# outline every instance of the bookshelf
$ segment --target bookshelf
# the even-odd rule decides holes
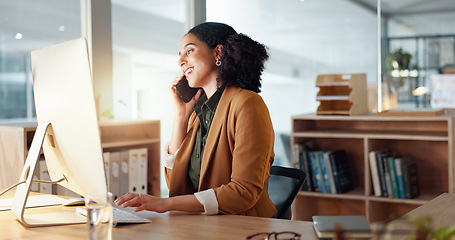
[[[410,117],[365,115],[361,116],[323,116],[311,114],[292,117],[292,125],[291,144],[307,141],[315,150],[328,149],[344,149],[346,153],[354,189],[343,194],[333,194],[301,191],[295,199],[293,207],[293,215],[296,220],[304,220],[311,221],[312,215],[363,215],[371,222],[380,222],[395,214],[404,214],[418,207],[445,192],[455,193],[454,174],[454,153],[455,149],[453,116],[444,115],[431,117],[417,116]],[[371,179],[368,155],[370,151],[379,149],[389,150],[407,156],[417,162],[420,196],[413,199],[403,199],[380,197],[374,196]],[[294,164],[294,156],[291,163]]]
[[[160,120],[116,120],[114,121],[103,121],[99,123],[103,152],[115,151],[128,148],[136,148],[143,147],[148,149],[148,177],[147,181],[148,189],[148,193],[156,196],[160,196]],[[0,165],[8,161],[8,159],[23,159],[24,162],[29,147],[33,139],[37,124],[35,123],[17,123],[0,126],[0,136],[4,139],[15,139],[15,141],[0,141],[0,149],[7,150],[0,157]],[[10,185],[18,180],[22,169],[23,163],[16,163],[18,170],[7,170],[11,173],[7,178],[14,179]],[[9,184],[4,184],[6,188]]]

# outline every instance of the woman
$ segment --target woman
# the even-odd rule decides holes
[[[147,210],[162,212],[173,210],[192,212],[203,212],[208,215],[217,214],[234,214],[271,217],[277,212],[268,195],[268,182],[270,167],[273,162],[274,133],[268,110],[259,94],[261,85],[261,75],[264,68],[264,63],[269,57],[263,45],[242,34],[237,34],[235,30],[227,24],[208,22],[194,27],[182,39],[179,51],[180,58],[178,63],[183,73],[170,85],[170,92],[173,97],[175,114],[171,140],[163,152],[166,180],[170,190],[168,198],[160,198],[148,195],[129,193],[119,198],[116,203],[125,207],[136,207],[136,211]],[[174,88],[184,75],[187,78],[190,86],[201,88],[188,103],[182,102]]]

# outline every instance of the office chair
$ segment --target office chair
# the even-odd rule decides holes
[[[291,209],[291,205],[296,196],[301,189],[307,177],[305,172],[299,169],[294,168],[290,168],[279,166],[271,166],[268,191],[270,198],[278,211],[274,218],[285,219],[291,219],[292,215]]]

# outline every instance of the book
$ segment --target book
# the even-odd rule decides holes
[[[332,170],[332,173],[335,185],[336,193],[344,193],[353,189],[353,183],[351,179],[349,166],[345,151],[341,149],[336,149],[338,150],[333,150],[329,152],[329,159]]]
[[[309,155],[309,150],[308,150],[304,148],[301,152],[300,155],[300,167],[307,175],[307,179],[305,182],[303,188],[302,186],[302,190],[307,191],[311,191],[311,192],[315,191],[315,182],[314,175],[312,169],[311,161]]]
[[[317,154],[320,165],[321,172],[323,177],[323,182],[325,191],[323,192],[328,193],[332,193],[332,190],[329,177],[328,169],[327,169],[328,167],[325,162],[324,157],[324,152],[326,151],[318,151]]]
[[[381,152],[383,151],[376,153],[376,159],[378,168],[378,172],[380,184],[381,192],[381,197],[387,197],[388,195],[386,182],[385,177],[385,170],[384,166],[383,157],[384,156],[388,153],[386,152]]]
[[[332,151],[324,151],[323,154],[324,163],[326,167],[326,171],[330,189],[331,194],[332,193],[337,193],[337,191],[334,174],[333,169],[334,167],[332,161]]]
[[[318,151],[310,151],[309,153],[313,169],[313,173],[315,176],[316,182],[315,187],[315,191],[318,192],[322,193],[326,192],[325,189],[325,185],[323,181],[323,178],[320,166],[318,155]]]
[[[311,192],[315,190],[314,183],[315,183],[314,176],[311,164],[311,160],[309,158],[308,153],[310,149],[308,145],[307,145],[303,142],[299,143],[295,143],[293,146],[293,167],[299,169],[303,170],[306,174],[307,175],[307,179],[302,187],[301,191],[309,191]]]
[[[356,215],[352,216],[313,216],[313,226],[315,231],[318,238],[335,238],[335,227],[338,223],[343,227],[343,236],[347,238],[369,238],[373,237],[371,230],[370,224],[364,216]]]
[[[382,159],[384,166],[384,174],[386,186],[387,192],[387,196],[391,198],[393,198],[393,193],[391,181],[390,174],[390,167],[389,169],[388,159],[389,155],[383,155]]]
[[[377,161],[376,162],[376,157],[377,151],[370,151],[369,154],[369,161],[370,165],[371,179],[373,187],[373,194],[376,196],[380,197],[381,195],[381,189],[379,177]]]
[[[398,185],[396,172],[395,167],[395,161],[394,163],[395,156],[389,156],[387,159],[389,168],[389,172],[391,181],[392,190],[393,198],[399,198]]]
[[[406,198],[409,199],[415,198],[415,197],[419,196],[420,193],[419,188],[417,170],[417,166],[415,162],[409,162],[402,165],[402,172],[404,181]]]
[[[299,143],[295,143],[292,148],[293,154],[293,168],[301,169],[300,166],[300,152],[302,151],[303,147],[303,145]]]
[[[402,171],[402,167],[403,161],[405,161],[402,157],[398,157],[394,159],[395,163],[395,168],[397,177],[398,189],[399,194],[399,198],[404,199],[406,198],[406,196],[404,182]]]

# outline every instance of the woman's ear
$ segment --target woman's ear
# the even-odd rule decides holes
[[[215,47],[215,58],[217,59],[221,59],[222,57],[222,55],[223,45],[219,44]]]

